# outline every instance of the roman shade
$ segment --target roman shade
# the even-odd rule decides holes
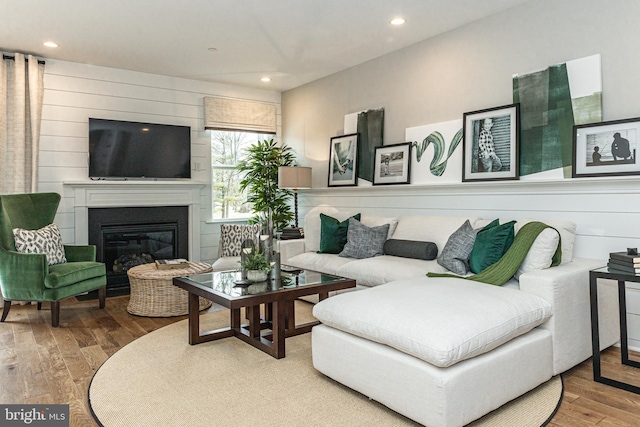
[[[263,102],[230,98],[210,97],[204,97],[204,113],[205,129],[231,131],[236,131],[253,132],[265,134],[276,134],[276,117],[277,113],[276,104]]]

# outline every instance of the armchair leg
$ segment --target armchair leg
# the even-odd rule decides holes
[[[98,292],[99,300],[99,308],[101,309],[105,308],[106,290],[106,286],[99,288]]]
[[[8,301],[3,299],[3,310],[2,315],[0,319],[0,322],[5,322],[5,320],[10,310],[11,305],[11,301]]]
[[[58,327],[59,325],[60,304],[60,301],[52,301],[51,304],[51,311],[52,327]]]
[[[42,302],[37,302],[37,310],[41,310],[42,308]]]

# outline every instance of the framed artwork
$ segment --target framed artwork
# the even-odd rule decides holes
[[[488,109],[464,113],[463,118],[463,170],[462,181],[519,180],[519,131],[520,111],[519,104],[512,104]]]
[[[640,175],[640,164],[637,160],[638,138],[640,134],[640,117],[628,119],[578,125],[574,126],[573,145],[573,156],[572,177],[620,176],[627,175]]]
[[[358,133],[331,138],[330,147],[328,187],[347,186],[356,186],[358,178]]]
[[[389,145],[375,148],[373,185],[400,184],[410,184],[411,150],[411,143],[402,143],[400,144]]]

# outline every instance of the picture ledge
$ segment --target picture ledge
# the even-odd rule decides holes
[[[424,194],[429,192],[440,193],[450,191],[457,193],[462,193],[474,191],[486,191],[506,193],[512,193],[537,191],[546,193],[573,192],[599,193],[603,192],[610,193],[640,193],[640,176],[621,176],[619,177],[601,177],[569,178],[562,180],[523,180],[467,182],[452,183],[375,186],[370,185],[364,186],[334,188],[336,187],[325,187],[299,190],[299,194],[344,193],[387,193],[407,194],[419,192]]]

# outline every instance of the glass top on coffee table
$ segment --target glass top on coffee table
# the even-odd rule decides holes
[[[315,285],[323,285],[345,281],[345,278],[330,275],[309,270],[302,270],[298,273],[281,272],[281,277],[279,283],[272,279],[262,282],[258,282],[247,285],[239,285],[235,283],[242,278],[240,270],[215,272],[187,276],[188,280],[213,291],[224,295],[230,298],[261,294],[305,287]]]
[[[241,271],[230,271],[214,272],[174,278],[172,284],[187,291],[189,296],[189,343],[193,345],[234,336],[265,352],[278,359],[285,356],[285,338],[310,332],[318,321],[297,325],[295,321],[295,299],[316,294],[320,300],[328,297],[330,292],[356,287],[355,280],[321,273],[309,270],[302,270],[298,273],[281,272],[280,280],[269,280],[248,285],[235,283],[241,279]],[[230,327],[201,333],[199,324],[199,297],[204,297],[230,310]],[[248,319],[248,324],[242,324],[240,311],[243,307],[245,311],[244,318]]]

